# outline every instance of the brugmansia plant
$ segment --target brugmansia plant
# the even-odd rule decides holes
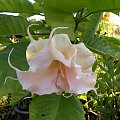
[[[112,12],[119,15],[120,5],[120,1],[116,0],[67,0],[37,0],[33,3],[31,3],[27,0],[22,1],[20,0],[0,0],[0,12],[5,12],[20,13],[16,16],[3,14],[0,15],[0,42],[1,46],[0,55],[0,96],[6,95],[11,93],[11,104],[16,104],[21,99],[26,97],[29,93],[33,96],[31,102],[29,105],[29,120],[75,120],[94,119],[87,116],[89,110],[96,112],[97,119],[102,119],[102,116],[105,120],[110,119],[119,119],[119,99],[120,91],[119,93],[120,77],[120,61],[119,63],[120,55],[120,40],[112,37],[100,37],[95,34],[104,11]],[[29,21],[28,17],[32,16],[37,15],[44,16],[46,20],[34,21]],[[113,113],[113,114],[104,113],[108,106]],[[85,102],[83,105],[80,101]],[[108,102],[106,106],[104,102]],[[95,104],[91,103],[92,100]]]

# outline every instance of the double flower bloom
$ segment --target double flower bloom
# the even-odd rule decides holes
[[[95,61],[94,57],[89,50],[83,43],[75,44],[77,45],[71,44],[71,43],[69,38],[67,34],[57,34],[53,35],[54,31],[60,27],[53,29],[49,37],[49,39],[38,40],[38,41],[34,40],[29,32],[29,26],[27,31],[30,39],[30,43],[27,48],[26,53],[27,63],[28,61],[29,66],[29,70],[27,71],[22,71],[11,65],[10,60],[11,51],[8,58],[9,65],[16,71],[17,77],[24,90],[27,90],[34,94],[35,93],[39,95],[49,94],[54,93],[60,93],[64,92],[66,93],[81,94],[86,92],[90,90],[95,90],[94,85],[95,87],[96,81],[96,76],[92,71],[92,66]]]

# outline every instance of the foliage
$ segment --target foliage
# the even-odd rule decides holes
[[[1,120],[5,120],[6,118],[6,120],[10,117],[8,116],[12,116],[13,112],[13,109],[11,105],[10,104],[11,95],[9,94],[5,96],[2,96],[0,99],[0,118]]]
[[[91,91],[84,95],[77,96],[80,100],[80,101],[73,96],[67,99],[63,95],[59,96],[54,94],[50,95],[38,96],[33,96],[33,99],[30,105],[30,120],[38,119],[45,120],[79,120],[83,120],[84,113],[82,108],[81,101],[83,103],[86,114],[86,120],[100,119],[103,120],[110,120],[119,119],[120,109],[120,91],[119,93],[120,85],[120,40],[109,36],[103,36],[103,28],[106,29],[100,20],[102,16],[102,12],[107,11],[113,12],[117,14],[120,10],[120,0],[75,0],[77,1],[69,0],[51,0],[35,0],[35,3],[31,3],[27,0],[0,0],[0,12],[6,12],[19,13],[19,16],[8,15],[4,14],[0,15],[0,44],[3,46],[0,50],[0,97],[10,93],[12,94],[12,100],[11,104],[14,104],[28,94],[28,91],[23,91],[19,82],[8,78],[5,83],[5,78],[10,76],[11,77],[16,78],[15,71],[10,68],[7,61],[8,55],[11,49],[14,47],[14,50],[11,57],[11,61],[13,65],[22,70],[28,69],[28,67],[25,56],[25,51],[27,46],[29,42],[27,34],[27,28],[29,24],[36,23],[36,21],[28,21],[27,17],[34,15],[40,15],[45,16],[45,20],[37,21],[38,27],[31,26],[30,31],[34,38],[40,38],[48,36],[52,28],[56,27],[65,26],[70,27],[66,30],[63,31],[70,36],[72,43],[76,44],[80,42],[85,43],[88,48],[96,55],[96,62],[93,67],[93,69],[98,75],[97,83],[96,88],[98,84],[99,86],[97,92],[100,94],[105,94],[101,98]],[[14,43],[10,41],[9,37],[13,35],[22,35],[22,38],[19,38],[21,42]],[[102,27],[102,32],[100,28],[100,34],[96,31],[98,27],[99,23],[99,28]],[[57,32],[58,33],[62,32],[59,29]]]
[[[86,118],[92,120],[96,119],[109,120],[118,120],[119,118],[120,110],[119,112],[120,106],[120,95],[119,88],[120,90],[119,83],[119,72],[118,72],[120,69],[120,61],[118,61],[111,57],[106,55],[102,56],[97,56],[98,60],[97,58],[96,65],[97,69],[96,71],[98,75],[98,79],[96,87],[97,86],[99,86],[97,92],[105,95],[103,97],[99,97],[95,95],[92,91],[88,92],[86,95],[82,95],[79,97],[81,100],[85,108],[86,114]]]
[[[81,103],[74,97],[73,97],[66,99],[63,95],[59,96],[55,94],[52,94],[48,96],[44,95],[45,96],[35,96],[32,101],[30,106],[30,110],[31,114],[30,115],[30,119],[32,120],[36,119],[37,120],[42,119],[49,120],[49,119],[53,120],[57,119],[55,120],[61,120],[61,119],[65,120],[69,118],[69,120],[73,120],[75,118],[77,120],[82,119],[80,120],[84,119],[84,111],[83,111]],[[39,111],[36,111],[36,109],[39,109]],[[37,103],[37,107],[36,105]]]
[[[114,23],[104,22],[106,21],[102,20],[101,21],[99,24],[99,26],[97,32],[99,36],[106,36],[113,37],[113,35],[112,35],[114,31],[113,30],[113,29],[115,25]]]

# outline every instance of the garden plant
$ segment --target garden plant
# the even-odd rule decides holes
[[[102,26],[103,20],[103,12],[111,12],[119,16],[120,6],[120,0],[46,0],[36,0],[32,3],[27,0],[0,0],[0,24],[0,97],[9,96],[9,105],[14,106],[19,104],[27,98],[31,98],[27,105],[27,109],[29,113],[29,120],[120,120],[120,46],[120,41],[117,37],[115,38],[107,33],[105,25],[111,30],[114,25],[106,23]],[[45,18],[37,21],[35,20],[30,20],[29,17],[34,15],[38,15]],[[6,14],[9,13],[18,13],[17,16]]]

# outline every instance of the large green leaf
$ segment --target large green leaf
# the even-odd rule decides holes
[[[7,37],[4,37],[0,36],[0,44],[9,44],[13,42]]]
[[[45,0],[45,4],[48,5],[49,9],[50,7],[52,11],[53,10],[55,9],[60,12],[61,11],[69,13],[75,12],[81,9],[85,6],[86,0],[75,0],[77,1],[69,0],[65,0],[67,1],[61,0],[51,0],[53,1],[49,0]]]
[[[27,28],[29,24],[29,22],[24,17],[18,16],[4,15],[0,15],[0,36],[5,36],[17,34],[24,35],[27,33]]]
[[[40,3],[40,5],[44,4],[44,1],[46,0],[33,0],[35,1],[39,3]]]
[[[87,0],[87,5],[86,5],[88,10],[89,10],[90,13],[93,13],[103,11],[111,11],[120,10],[120,0]]]
[[[35,2],[34,4],[33,2],[34,12],[37,13],[43,12],[42,11],[42,7],[38,4],[40,3]]]
[[[79,100],[72,96],[73,97],[67,98],[63,97],[61,94],[61,96],[54,94],[50,94],[52,95],[35,96],[32,101],[30,105],[29,111],[30,113],[30,120],[84,120],[84,111],[82,105]]]
[[[50,25],[54,27],[65,27],[63,26],[69,27],[68,29],[64,30],[64,33],[70,34],[69,35],[73,42],[74,38],[74,32],[75,22],[73,17],[73,13],[77,11],[82,9],[85,5],[85,0],[75,0],[77,1],[69,0],[65,0],[67,1],[61,0],[45,0],[44,7],[44,12],[46,20],[48,25]]]
[[[28,68],[27,61],[26,63],[25,51],[28,44],[28,41],[24,38],[20,40],[25,42],[21,42],[16,44],[11,44],[9,45],[4,49],[0,51],[0,96],[7,95],[5,94],[12,93],[13,97],[12,95],[12,103],[14,104],[15,102],[28,94],[27,92],[22,91],[22,88],[18,80],[13,80],[9,78],[7,79],[4,78],[9,77],[16,78],[16,74],[14,70],[9,67],[7,59],[8,59],[8,55],[11,49],[14,47],[14,50],[11,56],[11,63],[18,68],[23,70],[27,70]],[[6,83],[5,81],[6,79]],[[21,56],[23,57],[20,57]]]
[[[88,23],[83,25],[86,27],[86,28],[82,34],[82,38],[85,40],[83,41],[88,40],[89,40],[89,38],[93,37],[95,33],[97,28],[102,15],[102,13],[97,13],[92,15],[91,14],[89,22],[85,22]],[[82,29],[82,28],[81,27],[81,29]]]
[[[20,84],[17,80],[7,79],[6,83],[3,85],[2,86],[0,89],[0,96],[7,95],[9,93],[15,93],[22,89],[21,85]]]
[[[85,0],[75,0],[77,1],[69,0],[65,0],[67,1],[61,0],[45,0],[44,9],[45,16],[48,24],[55,26],[73,26],[74,22],[72,13],[82,9],[85,5]]]
[[[48,25],[53,25],[51,26],[56,27],[60,26],[58,27],[63,26],[61,27],[65,26],[69,27],[68,26],[74,27],[74,21],[73,17],[71,13],[64,12],[58,9],[57,8],[58,4],[57,6],[53,4],[49,4],[52,3],[48,0],[45,2],[44,8],[44,12],[46,20]],[[57,7],[54,7],[55,6]]]
[[[13,104],[15,104],[21,99],[25,96],[29,95],[28,94],[28,92],[22,90],[22,88],[19,82],[18,81],[18,80],[7,79],[5,83],[0,87],[0,97],[8,94],[11,93],[12,95],[11,102],[10,100],[11,104],[15,105]]]
[[[92,38],[87,41],[86,42],[87,45],[95,52],[102,54],[106,54],[116,58],[116,59],[120,59],[120,40],[116,39],[117,38],[109,37],[99,38],[95,37],[97,38]]]
[[[12,77],[16,77],[15,71],[13,69],[12,70],[8,64],[7,58],[8,60],[8,55],[11,49],[14,48],[13,52],[11,56],[11,63],[18,68],[22,70],[27,70],[28,68],[28,66],[25,55],[25,51],[28,44],[27,39],[26,41],[15,44],[12,44],[8,45],[8,47],[3,50],[0,51],[0,81],[1,85],[2,85],[5,79],[5,77],[9,76]],[[23,38],[21,41],[24,40]],[[20,57],[21,56],[23,57]]]
[[[1,51],[0,52],[0,97],[9,94],[7,93],[11,93],[12,95],[12,99],[11,104],[14,104],[19,100],[28,94],[27,92],[23,91],[21,86],[18,80],[14,80],[9,78],[6,79],[6,77],[11,77],[16,78],[15,71],[14,71],[11,69],[9,67],[7,63],[7,59],[8,55],[7,56],[8,49],[5,50]],[[12,45],[11,47],[13,47]],[[18,62],[17,64],[19,64]],[[15,59],[14,60],[15,62]],[[21,65],[22,67],[22,64]]]
[[[11,12],[26,13],[32,13],[33,11],[33,7],[31,3],[27,0],[0,0],[0,12]]]

